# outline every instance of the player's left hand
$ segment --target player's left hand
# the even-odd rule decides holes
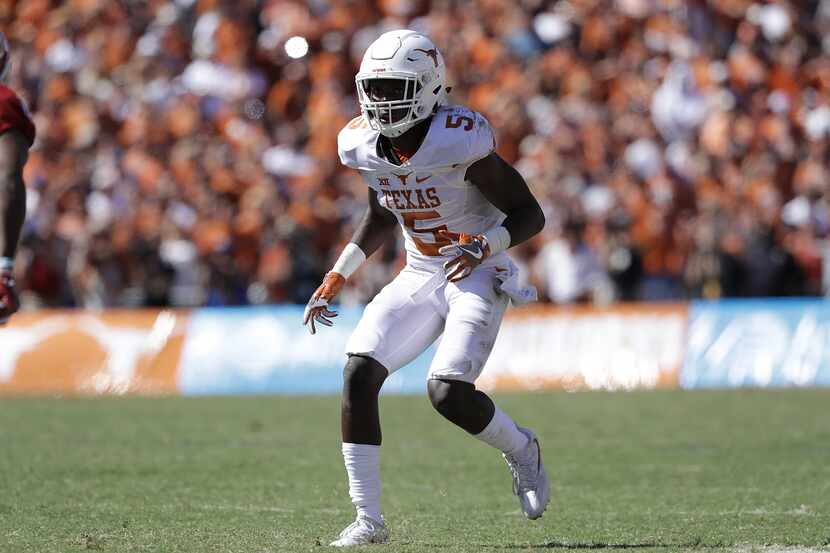
[[[9,317],[19,309],[19,302],[15,286],[15,281],[10,271],[2,271],[0,274],[0,325],[4,325],[8,321]]]
[[[441,230],[439,234],[453,243],[439,249],[439,254],[452,257],[444,263],[445,274],[449,282],[457,282],[470,275],[474,269],[490,256],[490,248],[485,237],[481,235],[472,235],[465,233],[457,233]]]
[[[303,324],[308,326],[309,331],[312,335],[316,333],[315,321],[325,326],[333,326],[333,322],[330,319],[337,316],[337,313],[329,309],[329,302],[333,300],[339,293],[342,289],[346,280],[341,274],[331,271],[325,275],[323,282],[314,293],[305,308]]]

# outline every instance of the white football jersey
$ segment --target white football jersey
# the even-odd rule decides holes
[[[403,229],[408,265],[433,269],[447,261],[437,250],[450,242],[438,234],[439,230],[480,234],[503,221],[505,215],[488,201],[465,177],[467,169],[471,164],[487,156],[495,150],[495,138],[488,121],[481,114],[460,106],[444,106],[434,114],[428,131],[419,149],[410,159],[399,166],[388,161],[377,153],[379,132],[371,129],[361,115],[353,120],[338,134],[338,151],[342,163],[359,171],[368,185],[377,192],[380,205],[394,213]],[[496,262],[504,253],[487,261]]]

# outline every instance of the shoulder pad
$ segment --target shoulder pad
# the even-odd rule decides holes
[[[376,166],[372,159],[376,157],[375,150],[378,132],[370,128],[362,116],[358,116],[353,119],[339,132],[337,140],[338,146],[338,153],[342,164],[353,169],[371,170]]]
[[[429,143],[425,145],[430,151],[421,160],[431,166],[449,166],[453,167],[468,166],[495,151],[495,138],[488,121],[483,115],[462,106],[446,106],[439,109],[434,115]]]

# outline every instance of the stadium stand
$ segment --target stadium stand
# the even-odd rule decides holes
[[[830,38],[820,31],[830,25],[830,1],[669,0],[455,1],[391,0],[364,1],[200,0],[113,2],[105,0],[8,0],[0,2],[0,23],[11,40],[15,64],[10,83],[30,104],[39,135],[26,170],[29,206],[17,271],[25,307],[106,307],[226,305],[305,302],[346,241],[365,206],[365,184],[337,161],[336,134],[357,112],[353,78],[363,48],[384,30],[406,26],[427,32],[443,50],[456,100],[486,114],[496,130],[501,155],[518,166],[543,204],[549,223],[544,234],[513,253],[546,300],[559,303],[824,294],[828,289],[828,235],[830,228],[828,141],[830,134]],[[368,301],[402,264],[402,248],[393,241],[353,278],[343,299],[353,304]]]

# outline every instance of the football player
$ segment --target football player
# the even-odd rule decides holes
[[[27,109],[19,97],[5,84],[11,69],[10,51],[5,35],[0,32],[0,218],[0,301],[0,324],[5,324],[11,315],[19,309],[19,303],[13,276],[14,260],[18,242],[26,211],[26,192],[22,177],[22,171],[28,157],[28,151],[35,139],[35,128]]]
[[[369,303],[347,346],[341,416],[342,448],[356,520],[341,533],[334,547],[387,542],[389,533],[381,514],[379,460],[381,433],[377,396],[386,377],[411,361],[442,336],[429,371],[428,394],[434,408],[448,420],[502,452],[512,474],[515,492],[528,519],[541,517],[549,500],[549,484],[535,433],[519,426],[474,384],[488,358],[509,300],[520,303],[535,298],[535,291],[518,287],[517,270],[504,251],[530,238],[544,228],[544,214],[519,173],[495,153],[495,139],[488,121],[480,114],[460,106],[447,105],[444,60],[430,38],[408,29],[385,33],[368,47],[355,80],[362,114],[350,122],[337,136],[341,163],[359,171],[368,186],[368,207],[351,241],[306,306],[304,321],[315,334],[315,323],[330,326],[336,313],[329,306],[350,276],[383,243],[396,225],[402,226],[407,256],[406,268]]]

